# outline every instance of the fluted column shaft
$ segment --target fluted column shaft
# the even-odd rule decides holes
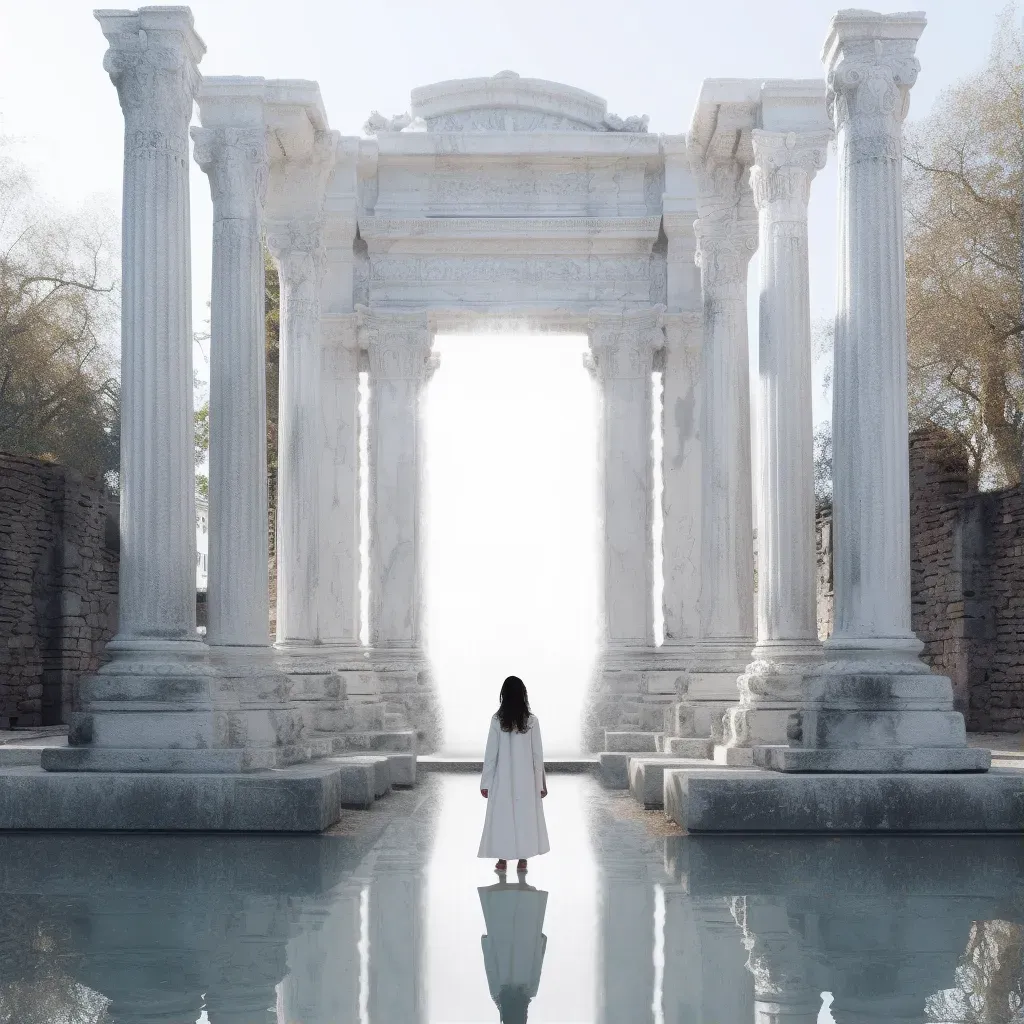
[[[754,163],[750,180],[759,215],[760,263],[759,381],[758,574],[758,655],[773,658],[791,653],[805,654],[818,648],[816,608],[816,554],[814,508],[812,382],[807,213],[810,185],[816,171],[824,165],[830,133],[774,133],[753,130]]]
[[[267,243],[278,264],[281,286],[281,313],[277,552],[278,556],[277,604],[277,643],[313,644],[318,638],[319,518],[321,451],[321,390],[320,287],[324,262],[322,232],[318,222],[295,222],[282,226],[271,226]]]
[[[875,16],[866,14],[829,38],[825,56],[828,69],[828,102],[837,135],[839,186],[839,285],[835,335],[833,396],[833,497],[835,624],[832,647],[919,649],[911,629],[906,310],[901,185],[901,126],[920,64],[912,55],[925,20],[911,15]]]
[[[665,346],[663,358],[663,448],[662,461],[663,553],[664,581],[663,602],[665,647],[691,647],[699,635],[698,598],[700,592],[701,528],[701,491],[700,374],[703,333],[702,317],[697,313],[665,314]]]
[[[207,642],[220,645],[264,646],[269,644],[268,541],[264,295],[264,266],[262,248],[262,207],[267,181],[267,158],[263,126],[244,128],[223,127],[193,129],[196,160],[209,176],[214,210],[211,295],[210,522]]]
[[[653,470],[652,375],[654,350],[662,345],[660,311],[637,314],[593,315],[591,320],[590,345],[602,393],[602,452],[604,609],[605,639],[608,650],[653,646],[653,569],[652,524]]]
[[[110,45],[103,62],[118,92],[125,120],[122,232],[122,305],[119,640],[195,639],[195,525],[188,147],[188,127],[199,78],[197,65],[206,48],[193,30],[191,13],[180,7],[97,13]]]
[[[323,356],[321,391],[322,434],[319,557],[320,590],[319,613],[319,635],[322,643],[334,645],[358,645],[360,620],[359,568],[360,555],[359,502],[359,359],[357,333],[357,313],[322,318]]]
[[[733,166],[705,168],[698,207],[696,259],[701,270],[704,320],[704,347],[701,371],[702,423],[702,484],[700,628],[702,645],[721,648],[730,660],[744,663],[754,640],[754,586],[749,373],[746,284],[748,262],[757,245],[757,230],[747,172]]]
[[[374,314],[363,317],[363,345],[368,350],[370,381],[369,436],[370,594],[370,642],[375,648],[417,650],[421,646],[422,592],[420,564],[420,523],[421,459],[420,396],[429,372],[431,341],[426,314]]]

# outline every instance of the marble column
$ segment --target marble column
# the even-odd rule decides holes
[[[268,226],[267,244],[279,268],[281,305],[277,552],[278,556],[277,601],[277,644],[304,646],[314,644],[318,638],[319,546],[319,515],[321,459],[321,371],[320,290],[324,264],[322,228],[319,221],[292,221]]]
[[[910,628],[909,490],[904,257],[901,192],[901,126],[919,65],[912,54],[926,22],[921,14],[880,15],[864,11],[844,11],[833,17],[823,57],[828,68],[827,103],[837,135],[839,170],[839,286],[835,336],[833,426],[835,631],[825,646],[825,663],[805,680],[803,708],[789,715],[786,745],[755,747],[754,762],[783,771],[911,772],[978,771],[990,766],[990,752],[967,746],[963,716],[953,710],[953,688],[947,677],[932,674],[916,657],[922,647]]]
[[[662,307],[635,312],[591,311],[587,364],[598,380],[601,400],[599,453],[601,498],[602,633],[600,658],[584,723],[584,746],[593,751],[606,749],[608,730],[660,728],[662,715],[660,700],[656,678],[650,672],[655,666],[653,619],[653,453],[652,380],[655,352],[663,346]]]
[[[268,167],[261,104],[257,123],[246,127],[194,127],[195,159],[209,177],[214,209],[211,306],[210,529],[207,643],[214,645],[269,646],[265,348],[262,213]]]
[[[122,234],[122,309],[119,628],[116,641],[195,640],[195,529],[188,127],[200,78],[198,66],[206,48],[194,30],[191,12],[185,7],[149,8],[138,11],[100,11],[95,14],[110,45],[103,63],[117,89],[125,120]]]
[[[602,421],[603,599],[606,651],[610,654],[653,647],[653,581],[652,514],[653,478],[652,378],[654,351],[662,346],[661,309],[639,313],[591,314],[590,345],[602,394]]]
[[[662,360],[663,398],[663,554],[664,578],[663,605],[665,629],[664,648],[688,651],[696,642],[699,634],[698,597],[700,590],[701,522],[701,482],[700,383],[703,324],[700,313],[684,312],[664,315],[665,343]]]
[[[696,260],[701,272],[704,334],[700,384],[701,404],[701,529],[699,617],[699,638],[687,690],[688,699],[701,713],[694,716],[695,730],[719,735],[723,710],[737,698],[736,678],[748,662],[754,642],[754,576],[750,406],[747,316],[747,267],[757,244],[757,224],[747,168],[736,160],[714,157],[695,159],[694,168],[698,183]]]
[[[359,567],[360,563],[359,486],[359,364],[357,313],[322,317],[321,325],[323,342],[321,381],[322,452],[320,477],[319,558],[320,586],[318,616],[321,644],[336,646],[358,646],[360,621]]]
[[[751,182],[760,222],[759,422],[757,643],[751,664],[739,681],[741,704],[726,713],[725,751],[715,751],[718,761],[752,763],[751,745],[758,743],[786,743],[787,716],[803,696],[802,672],[821,660],[816,611],[816,554],[813,467],[812,371],[807,214],[811,180],[825,162],[831,133],[770,132],[754,129]]]
[[[837,132],[839,183],[839,282],[834,351],[833,408],[833,498],[835,625],[830,650],[916,657],[922,646],[911,630],[906,309],[902,199],[901,194],[902,152],[901,130],[920,65],[913,53],[926,21],[922,14],[879,15],[868,12],[844,12],[834,18],[823,56],[828,72],[828,105]]]
[[[420,538],[421,449],[420,395],[430,370],[431,339],[426,313],[366,313],[362,322],[362,344],[368,352],[370,383],[369,438],[370,560],[370,643],[376,649],[421,656],[422,592]]]

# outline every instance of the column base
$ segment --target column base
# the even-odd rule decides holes
[[[666,713],[680,689],[686,668],[686,648],[637,646],[618,648],[606,651],[599,658],[584,715],[583,743],[585,752],[607,751],[606,736],[608,732],[637,737],[645,749],[654,750],[654,735],[664,732]]]
[[[753,660],[738,680],[739,704],[729,707],[724,714],[722,741],[715,746],[714,759],[718,764],[754,765],[754,748],[765,745],[787,745],[790,741],[789,731],[791,715],[805,706],[809,674],[819,671],[822,660],[822,648],[817,642],[760,644],[753,650]]]
[[[735,706],[739,697],[738,680],[748,665],[753,641],[745,639],[704,640],[695,644],[689,651],[686,670],[678,690],[679,699],[670,710],[665,723],[666,733],[678,737],[709,738],[720,745],[724,740],[724,716],[728,709]]]
[[[68,747],[45,750],[42,767],[51,772],[145,772],[224,773],[253,771],[301,763],[330,752],[328,746],[307,735],[300,709],[294,704],[292,682],[276,666],[270,648],[211,648],[194,641],[114,641],[106,647],[112,658],[97,674],[83,681],[81,689],[82,710],[71,715]]]

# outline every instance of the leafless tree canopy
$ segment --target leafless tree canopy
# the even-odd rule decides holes
[[[111,217],[56,209],[42,201],[31,175],[13,157],[10,146],[0,140],[0,451],[48,458],[81,471],[98,475],[116,469],[118,458],[117,402],[118,355],[115,344],[118,320],[116,225]]]
[[[1001,15],[990,57],[982,71],[946,90],[929,116],[908,129],[903,199],[907,215],[907,271],[911,425],[934,423],[946,428],[969,453],[976,477],[985,486],[1009,486],[1019,481],[1024,440],[1024,336],[1022,332],[1022,244],[1022,191],[1024,187],[1024,32],[1015,5]]]

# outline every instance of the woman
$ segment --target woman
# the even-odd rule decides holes
[[[509,676],[501,687],[499,708],[490,723],[481,782],[481,793],[487,800],[486,816],[478,857],[483,858],[496,857],[495,872],[504,873],[509,859],[518,858],[517,872],[526,873],[528,858],[546,853],[550,849],[541,800],[547,793],[539,720],[531,714],[526,687],[517,676]]]

